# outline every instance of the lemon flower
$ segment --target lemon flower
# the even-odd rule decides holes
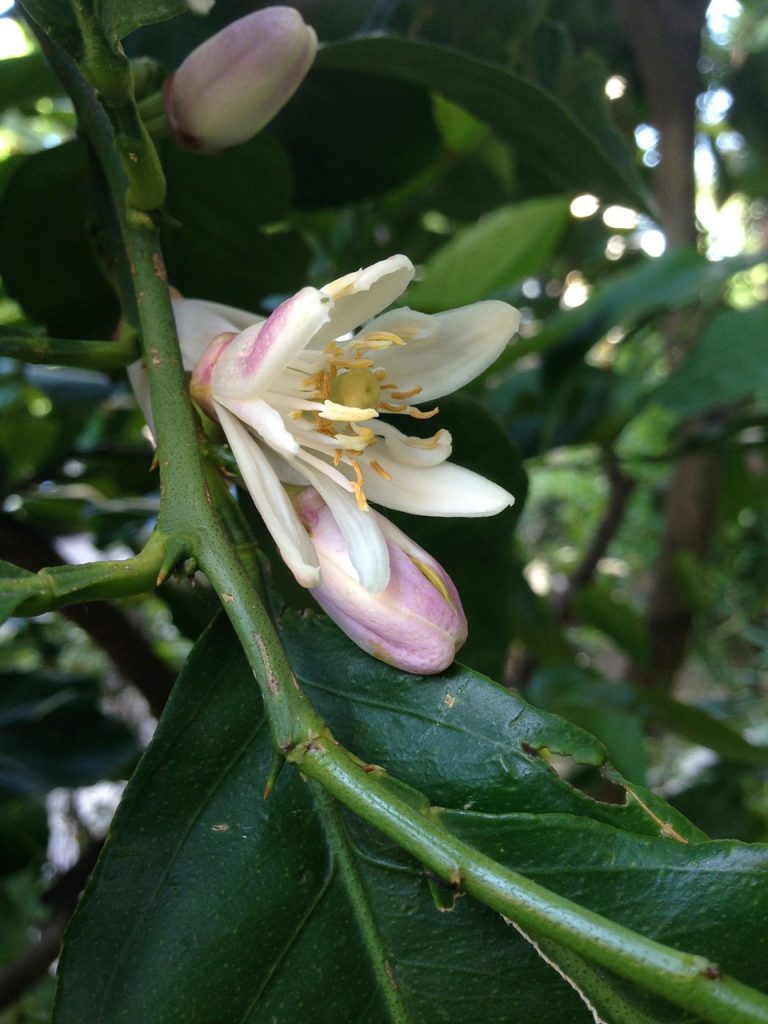
[[[411,436],[379,418],[384,414],[419,420],[431,419],[439,409],[417,407],[456,390],[490,366],[518,328],[518,312],[501,301],[485,301],[431,316],[403,307],[382,313],[406,288],[415,271],[407,257],[397,255],[334,281],[320,289],[306,287],[277,307],[265,321],[241,311],[197,300],[175,299],[174,307],[185,360],[208,343],[194,370],[191,391],[201,407],[221,424],[246,485],[285,562],[301,584],[310,588],[320,583],[320,568],[316,550],[283,485],[312,485],[327,506],[343,538],[360,584],[371,593],[382,593],[390,580],[390,561],[385,534],[368,502],[418,515],[472,517],[494,515],[513,503],[513,495],[484,477],[450,462],[451,436],[444,428],[427,437]]]

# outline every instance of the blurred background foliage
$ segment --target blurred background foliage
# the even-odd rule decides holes
[[[290,292],[402,251],[420,266],[406,303],[427,312],[496,296],[522,310],[521,338],[477,381],[441,406],[441,422],[453,432],[455,459],[502,483],[517,495],[516,507],[489,521],[395,519],[448,568],[462,595],[471,629],[461,660],[599,737],[626,778],[653,787],[711,837],[768,840],[768,611],[764,592],[768,569],[768,264],[765,251],[768,222],[768,3],[762,0],[651,4],[672,18],[679,61],[648,58],[655,22],[638,26],[627,3],[554,0],[307,0],[297,4],[324,44],[304,87],[259,138],[215,158],[161,145],[170,194],[163,232],[171,280],[183,293],[267,312]],[[216,608],[203,579],[168,582],[152,597],[5,622],[0,636],[0,962],[17,963],[33,926],[44,930],[50,956],[2,991],[2,1023],[47,1020],[50,985],[44,973],[121,792],[183,659]],[[159,503],[150,447],[123,374],[29,366],[4,357],[0,362],[0,557],[24,569],[137,551],[149,534]],[[76,138],[72,110],[12,6],[0,18],[0,336],[29,332],[64,338],[110,338],[118,317],[85,145]],[[215,29],[262,4],[220,0],[206,19],[190,14],[134,32],[124,45],[132,58],[151,57],[168,71]],[[272,558],[272,585],[289,607],[307,607],[311,600]],[[601,781],[571,765],[571,781],[597,794]],[[145,64],[147,93],[158,73]],[[270,538],[252,523],[269,555]]]

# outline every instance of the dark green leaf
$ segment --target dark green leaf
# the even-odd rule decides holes
[[[111,42],[116,42],[132,32],[144,26],[169,19],[188,11],[189,6],[186,0],[131,0],[130,4],[122,0],[101,0],[99,11],[102,24],[107,37]]]
[[[28,157],[17,169],[4,191],[0,205],[0,219],[4,227],[0,237],[0,274],[10,295],[17,300],[31,319],[46,325],[51,335],[62,337],[111,337],[118,315],[116,300],[105,278],[99,270],[88,240],[90,196],[88,167],[83,144],[73,142]]]
[[[270,762],[268,734],[253,677],[221,618],[201,639],[179,680],[155,738],[127,790],[99,866],[69,930],[60,966],[56,1023],[205,1024],[213,1020],[286,1021],[311,1004],[313,1021],[421,1022],[534,1019],[546,1024],[592,1019],[573,994],[496,915],[464,898],[452,913],[437,913],[419,865],[357,819],[339,815],[288,767],[267,802],[259,796]],[[706,842],[658,798],[636,787],[627,806],[597,804],[559,779],[536,750],[558,750],[599,765],[605,756],[598,743],[572,725],[534,710],[484,679],[458,667],[438,678],[420,679],[381,665],[354,648],[335,628],[308,617],[285,623],[294,668],[341,740],[450,809],[438,813],[466,839],[544,884],[660,939],[715,957],[745,980],[764,985],[761,932],[768,894],[762,882],[768,861],[765,848]],[[636,1010],[662,1009],[652,1020],[682,1022],[685,1016],[637,992]],[[381,996],[395,977],[400,1015]],[[659,837],[662,821],[691,842]]]
[[[23,0],[23,7],[27,14],[39,25],[43,32],[65,50],[77,61],[81,55],[83,46],[81,34],[69,0]]]
[[[540,271],[550,257],[562,234],[568,218],[568,202],[555,196],[502,207],[487,214],[478,222],[459,231],[427,260],[423,268],[423,279],[409,291],[406,301],[411,307],[429,312],[466,304],[489,297],[520,279]]]
[[[129,769],[139,750],[135,738],[124,724],[103,714],[97,707],[98,689],[93,682],[85,679],[38,674],[12,673],[0,677],[0,789],[24,795],[43,793],[57,786],[84,786]]]
[[[605,746],[613,764],[626,777],[641,784],[645,782],[647,762],[642,719],[633,713],[634,691],[628,686],[603,680],[595,674],[571,664],[561,664],[544,668],[534,675],[526,693],[538,707],[559,715],[593,733]]]
[[[277,137],[290,155],[295,183],[295,201],[298,206],[313,208],[340,205],[380,194],[403,183],[425,167],[435,155],[440,138],[433,120],[430,96],[421,83],[413,84],[353,68],[349,70],[312,70],[292,100],[270,125],[269,131]],[[370,72],[382,70],[371,66]]]
[[[569,193],[589,191],[606,200],[644,207],[647,201],[643,187],[636,175],[629,173],[625,163],[619,168],[604,150],[599,142],[572,119],[558,101],[534,84],[499,67],[446,48],[406,39],[381,37],[357,39],[330,45],[318,54],[318,66],[378,73],[427,86],[464,107],[486,123],[515,148],[521,159],[532,165],[559,189]]]
[[[169,142],[162,152],[168,181],[168,213],[163,234],[170,280],[184,294],[256,310],[266,296],[299,288],[304,282],[304,270],[310,254],[300,235],[282,228],[264,231],[258,226],[280,221],[288,211],[291,188],[290,166],[280,146],[264,133],[248,143],[221,154],[207,156],[181,150]]]

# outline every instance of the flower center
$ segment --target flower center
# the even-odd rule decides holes
[[[354,492],[359,508],[364,511],[369,510],[364,490],[364,476],[358,458],[378,441],[375,432],[363,423],[377,416],[380,412],[406,415],[419,419],[431,418],[439,412],[437,408],[424,412],[407,403],[423,391],[420,385],[404,391],[395,383],[387,382],[388,372],[381,367],[377,368],[371,354],[388,348],[408,344],[404,338],[392,332],[370,331],[342,345],[334,341],[327,345],[324,354],[326,358],[320,369],[303,381],[303,389],[311,393],[311,400],[323,404],[312,409],[296,409],[289,416],[311,421],[320,449],[332,456],[334,468],[344,463],[354,472],[354,480],[344,479]],[[375,460],[367,459],[365,465],[386,479],[391,479],[390,474]],[[420,442],[420,446],[430,446],[428,441]]]

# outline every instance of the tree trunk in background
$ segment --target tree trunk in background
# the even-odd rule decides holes
[[[694,154],[696,119],[696,98],[701,89],[698,67],[707,0],[620,0],[621,12],[649,106],[651,120],[660,133],[661,162],[653,173],[654,194],[669,247],[696,245]],[[715,517],[722,469],[721,458],[704,453],[681,456],[673,469],[665,505],[662,539],[654,571],[646,615],[651,647],[651,666],[645,682],[669,686],[686,653],[693,614],[680,580],[680,561],[687,553],[699,559],[706,552]],[[698,333],[696,311],[669,314],[664,326],[670,360],[674,364],[680,362]],[[691,423],[682,434],[690,437],[699,424]]]

